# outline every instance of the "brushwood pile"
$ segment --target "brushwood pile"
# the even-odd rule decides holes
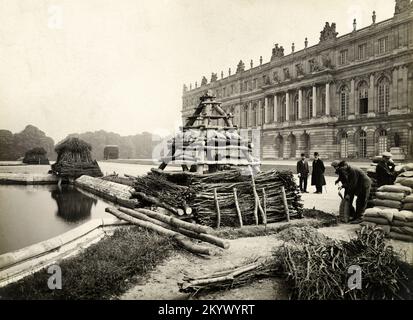
[[[192,208],[188,217],[198,223],[209,226],[216,226],[219,212],[220,218],[220,226],[239,226],[241,217],[243,225],[263,224],[263,218],[257,211],[257,206],[262,208],[265,213],[266,223],[281,221],[286,219],[286,209],[283,202],[281,187],[284,187],[287,201],[289,218],[302,218],[302,206],[299,190],[290,171],[278,171],[274,170],[262,172],[253,175],[245,174],[238,168],[227,170],[202,175],[189,172],[171,172],[154,169],[145,176],[135,178],[133,185],[135,192],[133,196],[139,199],[142,206],[147,205],[141,194],[157,199],[159,202],[175,208],[181,208],[183,212],[188,212],[185,208]]]

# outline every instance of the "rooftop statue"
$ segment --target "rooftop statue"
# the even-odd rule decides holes
[[[236,73],[239,73],[244,71],[245,69],[245,65],[241,59],[239,63],[238,62]]]
[[[207,85],[208,82],[206,77],[204,75],[201,81],[201,86]]]
[[[338,34],[338,32],[336,32],[336,24],[334,23],[331,24],[331,27],[328,21],[326,23],[323,30],[320,33],[320,42],[336,38]]]
[[[412,2],[409,0],[396,0],[395,10],[395,14],[398,14],[406,11],[410,8],[413,8],[413,2]]]
[[[211,76],[211,81],[209,82],[213,82],[217,81],[218,78],[217,73],[212,73]]]
[[[272,53],[271,60],[273,60],[277,58],[280,58],[284,56],[284,49],[281,45],[280,48],[278,44],[275,44],[274,48],[272,49]]]

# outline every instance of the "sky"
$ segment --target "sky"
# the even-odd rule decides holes
[[[260,55],[268,63],[274,43],[284,46],[286,55],[291,52],[291,42],[295,43],[296,51],[304,48],[304,39],[308,36],[309,46],[316,44],[325,22],[336,22],[339,36],[351,32],[353,19],[357,18],[357,27],[361,28],[370,24],[372,11],[376,10],[377,22],[390,18],[394,12],[394,0],[163,0],[0,0],[0,128],[19,133],[28,123],[36,126],[58,142],[68,134],[102,129],[125,135],[132,135],[145,131],[161,134],[170,133],[180,125],[181,96],[183,84],[199,84],[204,74],[209,80],[212,72],[228,74],[228,67],[235,71],[237,63],[242,59],[248,67],[252,58],[257,66]]]

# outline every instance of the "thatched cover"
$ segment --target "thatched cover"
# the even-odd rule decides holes
[[[28,150],[25,154],[25,155],[23,159],[23,163],[30,164],[48,165],[49,161],[47,157],[47,152],[44,148],[40,147],[35,147],[35,148]]]
[[[52,165],[52,172],[58,176],[70,178],[77,178],[82,175],[87,175],[95,177],[99,177],[103,175],[96,160],[93,160],[91,156],[91,145],[80,139],[73,137],[64,140],[55,147],[55,150],[58,155],[56,163]]]

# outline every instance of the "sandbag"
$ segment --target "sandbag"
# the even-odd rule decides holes
[[[395,182],[407,187],[413,187],[413,177],[398,177],[395,181]]]
[[[413,236],[408,235],[404,234],[401,234],[397,232],[393,232],[391,231],[388,236],[393,239],[395,239],[409,242],[413,242]]]
[[[413,163],[410,163],[403,165],[403,169],[405,169],[407,171],[412,171],[413,169]]]
[[[341,201],[339,208],[339,218],[341,222],[348,223],[350,219],[350,216],[354,216],[355,212],[354,213],[354,208],[351,204],[350,201],[343,198]]]
[[[384,207],[400,209],[402,205],[403,204],[399,201],[389,200],[376,199],[373,199],[372,202],[374,206],[384,206]]]
[[[403,234],[405,234],[413,236],[413,229],[412,227],[404,226],[391,226],[391,231]]]
[[[408,195],[410,196],[406,196],[403,200],[402,202],[405,203],[413,203],[413,195]]]
[[[408,210],[401,210],[403,211],[399,211],[393,214],[393,219],[396,220],[407,222],[413,222],[413,212]]]
[[[375,217],[384,218],[390,222],[392,222],[394,214],[399,211],[397,209],[393,209],[384,207],[382,207],[383,209],[376,207],[375,207],[367,209],[364,213],[364,216],[371,217]]]
[[[400,173],[398,177],[413,177],[413,171],[406,171],[401,173]]]
[[[374,208],[369,208],[365,210],[364,215],[365,216],[380,217],[379,212],[383,210],[377,207],[372,207]]]
[[[402,207],[404,211],[405,210],[408,210],[413,211],[413,203],[404,203]]]
[[[364,216],[363,219],[363,221],[368,222],[375,223],[379,225],[389,225],[389,221],[385,218],[381,217],[376,217]]]
[[[412,189],[409,187],[404,186],[400,185],[384,185],[380,187],[377,190],[381,192],[394,192],[398,193],[403,192],[406,194],[410,194],[412,193]]]
[[[394,219],[392,222],[392,225],[396,226],[405,227],[403,226],[409,227],[413,227],[413,222],[408,222]]]
[[[402,200],[405,198],[405,193],[401,192],[402,193],[390,192],[376,192],[376,197],[380,199],[387,200],[401,201]]]

